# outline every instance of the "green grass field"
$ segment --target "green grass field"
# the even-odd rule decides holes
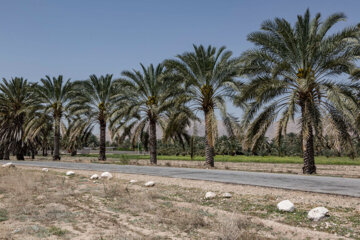
[[[303,159],[299,157],[291,156],[284,157],[272,156],[228,156],[216,155],[215,158],[215,162],[244,162],[267,163],[278,163],[287,164],[285,163],[301,164],[303,163]],[[337,165],[360,165],[360,158],[351,159],[347,157],[330,157],[320,156],[315,158],[316,164]],[[133,155],[111,154],[107,154],[107,158],[121,159],[125,160],[136,159],[149,159],[149,155]],[[158,156],[158,160],[177,160],[192,161],[190,156],[176,156]],[[97,157],[99,154],[83,154],[77,156],[86,157]],[[204,161],[205,157],[197,156],[192,160],[197,161]]]

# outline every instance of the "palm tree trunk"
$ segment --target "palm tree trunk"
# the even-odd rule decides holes
[[[150,152],[150,163],[153,164],[157,164],[157,147],[156,130],[156,120],[151,119],[150,122],[149,144]]]
[[[54,141],[54,146],[53,159],[54,161],[62,159],[60,157],[60,117],[56,116],[55,118]]]
[[[106,121],[104,119],[100,119],[100,147],[98,160],[103,161],[107,160],[106,159]]]
[[[4,149],[2,146],[0,149],[0,160],[3,160],[4,158]]]
[[[4,158],[2,159],[6,160],[10,160],[10,152],[7,145],[4,147]]]
[[[192,136],[190,142],[190,152],[191,160],[193,160],[194,156],[194,136]]]
[[[26,160],[24,158],[24,154],[22,152],[18,152],[17,154],[16,152],[16,159],[19,160]]]
[[[316,174],[316,169],[314,157],[314,147],[313,130],[312,125],[310,121],[306,115],[306,108],[305,103],[301,106],[302,110],[303,125],[302,126],[302,139],[303,157],[304,161],[303,172],[305,174]]]
[[[24,150],[25,150],[23,146],[22,145],[22,141],[18,141],[20,142],[17,142],[16,151],[16,159],[19,160],[25,160],[24,157]]]
[[[47,156],[47,149],[48,148],[44,147],[42,149],[42,156]]]
[[[206,160],[205,165],[209,167],[214,167],[214,148],[213,141],[212,124],[212,120],[211,111],[207,110],[208,111],[204,111],[205,115],[205,152]]]

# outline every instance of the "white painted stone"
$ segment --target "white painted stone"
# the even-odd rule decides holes
[[[216,197],[216,193],[212,192],[207,192],[205,195],[205,199],[212,199]]]
[[[232,194],[228,192],[224,193],[222,195],[223,198],[231,198],[232,196]]]
[[[314,221],[318,221],[327,216],[329,216],[329,212],[327,208],[323,207],[316,207],[318,208],[311,209],[308,213],[308,218]]]
[[[129,183],[136,183],[138,181],[136,180],[130,180]]]
[[[49,171],[48,168],[42,168],[43,173],[44,172],[48,172]]]
[[[66,174],[66,176],[71,176],[75,175],[75,172],[71,171],[67,171]]]
[[[103,172],[101,175],[101,178],[111,179],[113,177],[111,173],[107,172]]]
[[[295,206],[294,205],[291,201],[287,200],[282,200],[284,201],[279,202],[277,205],[278,210],[288,212],[293,212],[295,210]]]
[[[99,175],[98,174],[94,174],[89,178],[92,180],[99,179]]]
[[[151,181],[149,181],[145,183],[144,186],[149,187],[151,187],[155,186],[155,182]]]
[[[11,162],[8,163],[4,164],[3,163],[2,167],[6,167],[11,168],[16,166]]]

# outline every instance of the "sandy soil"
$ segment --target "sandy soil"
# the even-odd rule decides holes
[[[125,236],[129,239],[147,239],[151,238],[162,239],[307,239],[360,239],[360,200],[356,198],[251,186],[224,184],[211,182],[128,174],[113,174],[115,179],[111,180],[113,185],[118,183],[122,188],[121,194],[111,199],[103,196],[106,188],[109,196],[114,185],[107,186],[102,180],[93,182],[87,179],[95,172],[87,171],[76,171],[76,177],[72,178],[63,177],[65,170],[53,169],[46,176],[51,174],[57,176],[65,186],[46,186],[56,192],[63,194],[62,201],[53,198],[51,202],[39,204],[44,209],[59,208],[65,210],[79,212],[79,216],[71,224],[57,220],[51,224],[55,224],[68,232],[62,236],[46,235],[47,239],[125,239],[118,236]],[[25,236],[29,239],[36,239],[38,235],[34,234],[32,229],[15,233],[17,229],[27,229],[35,224],[29,216],[24,222],[10,218],[8,221],[0,222],[0,233],[4,233],[5,239],[21,239]],[[312,222],[306,218],[307,211],[316,206],[323,206],[329,208],[331,216],[319,222]],[[294,203],[297,209],[295,213],[281,213],[276,210],[276,203],[285,199],[289,199]],[[230,199],[223,199],[219,197],[214,200],[203,200],[206,191],[212,191],[219,194],[230,191],[234,197]],[[11,209],[11,199],[4,200],[0,195],[0,208]],[[150,180],[155,181],[157,185],[153,188],[144,188],[143,183]],[[17,171],[27,171],[38,173],[38,169],[32,168],[18,167]],[[4,178],[7,173],[2,173],[0,180],[0,189],[4,187]],[[135,179],[139,182],[135,184],[127,184],[130,179]],[[71,190],[67,196],[65,192],[70,186]],[[35,221],[38,227],[43,223]],[[46,198],[47,194],[40,194]],[[32,171],[28,169],[37,169]]]

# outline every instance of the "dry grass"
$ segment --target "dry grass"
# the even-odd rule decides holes
[[[177,185],[169,185],[159,184],[151,188],[144,187],[141,181],[135,184],[128,184],[128,181],[117,179],[91,181],[88,176],[78,175],[71,177],[66,177],[63,172],[51,171],[46,173],[22,168],[0,169],[0,239],[155,239],[225,239],[229,240],[238,239],[302,239],[315,233],[326,238],[331,238],[321,232],[329,232],[333,231],[341,235],[349,234],[343,230],[347,227],[352,227],[352,236],[357,238],[360,231],[357,223],[358,219],[345,209],[339,211],[337,216],[332,217],[328,222],[337,224],[331,225],[330,229],[320,229],[326,223],[320,222],[315,225],[305,219],[302,206],[293,214],[280,214],[274,207],[277,201],[275,197],[255,198],[247,195],[235,196],[231,199],[226,199],[217,198],[209,201],[203,199],[204,191],[200,188],[181,187]],[[302,229],[293,227],[297,222],[301,222]],[[296,235],[298,230],[304,231],[303,235]],[[314,227],[320,232],[311,232]],[[340,219],[345,227],[339,226]],[[271,223],[264,221],[262,219],[270,219]],[[331,209],[332,214],[336,211]]]

